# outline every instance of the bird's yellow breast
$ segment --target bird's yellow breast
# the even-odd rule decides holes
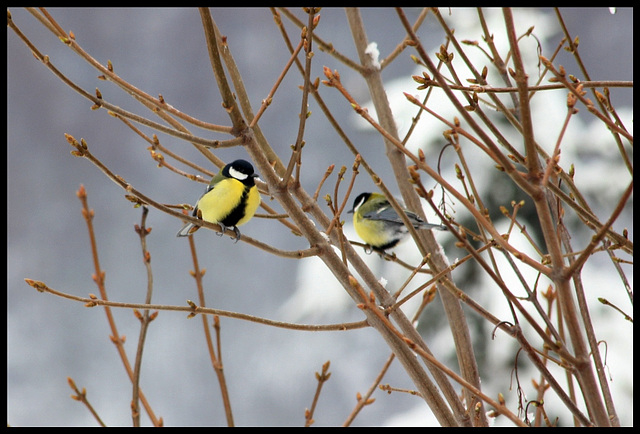
[[[388,233],[383,222],[363,218],[359,212],[354,213],[353,222],[355,230],[358,235],[365,243],[375,247],[377,247],[388,244],[392,235]]]
[[[247,222],[254,214],[260,202],[260,197],[256,186],[250,188],[246,186],[241,182],[232,178],[227,178],[219,182],[199,200],[197,206],[203,220],[215,223],[223,223],[228,226],[239,226]]]

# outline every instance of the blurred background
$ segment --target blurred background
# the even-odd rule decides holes
[[[123,198],[124,192],[87,161],[70,155],[64,132],[87,141],[91,152],[140,191],[163,203],[194,203],[205,187],[156,167],[143,140],[103,110],[90,111],[91,103],[74,92],[35,59],[21,40],[8,28],[7,39],[7,237],[7,423],[14,426],[94,426],[95,421],[82,405],[71,399],[66,377],[72,377],[108,425],[130,425],[131,386],[110,338],[103,310],[38,292],[24,284],[24,277],[40,280],[56,290],[82,296],[99,292],[91,277],[94,272],[87,230],[76,193],[81,183],[87,190],[89,206],[95,210],[94,227],[109,298],[114,301],[143,302],[147,283],[139,241],[133,226],[140,223],[142,211]],[[372,330],[312,333],[279,329],[222,317],[222,356],[236,424],[301,426],[316,389],[315,373],[330,359],[332,378],[325,384],[315,415],[316,425],[341,425],[356,403],[356,392],[365,393],[390,353],[384,341]],[[167,103],[205,122],[227,124],[211,68],[197,9],[53,9],[49,11],[64,29],[73,31],[79,44],[101,64],[110,60],[120,77],[151,95],[162,94]],[[208,271],[204,279],[208,306],[285,321],[328,323],[361,320],[361,313],[311,258],[298,261],[280,258],[204,230],[196,234],[200,266]],[[226,425],[218,384],[208,356],[200,319],[187,320],[185,313],[161,312],[148,330],[140,385],[158,416],[169,426]],[[213,18],[226,37],[256,111],[290,56],[268,9],[212,9]],[[562,9],[568,30],[580,38],[580,53],[593,80],[633,80],[633,15],[631,9]],[[153,304],[185,305],[187,299],[197,300],[188,241],[174,237],[182,222],[151,209],[146,225],[154,229],[147,240],[154,280]],[[151,118],[137,103],[113,85],[97,79],[98,74],[23,9],[10,9],[14,21],[50,61],[89,93],[98,87],[107,101]],[[303,163],[304,187],[312,193],[329,164],[352,166],[353,159],[314,102],[310,100],[312,115],[307,123]],[[259,123],[274,150],[286,160],[297,133],[302,79],[294,67]],[[364,409],[353,425],[434,424],[425,403],[411,395],[375,393],[376,403]],[[394,9],[373,8],[361,10],[369,36],[385,58],[405,37]],[[323,8],[318,34],[352,59],[358,59],[343,9]],[[380,144],[380,138],[364,128],[338,93],[320,89],[334,115],[361,149]],[[242,232],[284,250],[305,249],[309,244],[271,220],[253,219]],[[626,357],[609,357],[613,380],[619,414],[624,424],[632,424],[632,381],[615,369],[617,362],[632,367],[632,352]],[[369,99],[365,82],[343,65],[316,49],[314,77],[322,77],[323,64],[340,71],[343,83],[360,102]],[[542,22],[544,54],[554,50],[561,37],[552,10],[529,9],[518,14]],[[416,93],[407,73],[415,68],[408,51],[383,72],[386,83]],[[119,331],[128,338],[126,346],[130,360],[134,360],[139,324],[129,309],[113,309]],[[444,42],[441,29],[429,16],[418,34],[431,54]],[[208,168],[207,163],[191,145],[158,133],[162,144]],[[396,362],[383,382],[412,389],[410,381]],[[616,108],[632,107],[632,91],[611,89]],[[454,355],[446,336],[426,341],[446,358]],[[380,174],[389,169],[382,152],[370,154],[368,161]],[[214,151],[224,161],[248,157],[242,148]],[[392,273],[391,268],[374,255],[365,257],[379,273]],[[374,186],[365,175],[358,178],[354,192],[371,191]],[[447,252],[453,252],[452,240],[445,233],[441,238]],[[195,133],[215,140],[227,137],[193,129]],[[333,191],[335,175],[327,183],[320,196]],[[300,31],[283,19],[293,39]],[[424,141],[438,141],[442,127]],[[412,22],[420,10],[405,11]],[[306,23],[301,10],[293,12]],[[348,222],[346,232],[355,240]]]

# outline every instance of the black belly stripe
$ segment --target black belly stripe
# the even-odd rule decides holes
[[[248,198],[249,188],[245,186],[244,190],[239,203],[232,211],[232,212],[223,219],[221,223],[228,227],[235,226],[244,216],[244,212]]]
[[[381,250],[385,251],[383,250],[389,249],[395,246],[399,243],[400,239],[397,239],[381,246],[377,247],[377,249]]]

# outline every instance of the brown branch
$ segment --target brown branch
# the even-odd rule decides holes
[[[90,403],[87,398],[87,393],[84,387],[81,392],[77,387],[74,381],[70,376],[67,379],[69,385],[76,394],[77,395],[71,395],[71,398],[84,404],[101,427],[106,427],[105,423],[102,420],[96,411]]]
[[[139,399],[140,387],[139,383],[144,345],[149,324],[157,316],[157,312],[151,315],[147,309],[142,315],[135,309],[134,313],[141,323],[141,325],[137,347],[135,362],[134,361],[132,404],[131,407],[134,426],[140,426]],[[151,232],[151,228],[146,228],[146,220],[149,209],[143,205],[142,210],[141,224],[135,226],[135,232],[139,235],[142,251],[143,262],[147,272],[147,292],[145,300],[145,304],[150,304],[153,290],[153,276],[151,266],[151,256],[147,248],[146,239],[147,235]]]
[[[328,361],[322,365],[322,369],[321,373],[316,372],[315,374],[317,381],[317,386],[312,403],[311,408],[305,410],[305,427],[311,426],[314,422],[313,416],[323,385],[327,382],[331,375],[329,371],[330,361]]]
[[[171,311],[186,312],[190,314],[215,315],[253,322],[279,328],[304,331],[345,331],[363,328],[368,326],[367,321],[350,322],[324,325],[302,324],[296,324],[272,320],[247,314],[205,307],[200,307],[192,302],[187,306],[162,305],[152,304],[131,303],[117,302],[101,299],[91,295],[91,293],[89,298],[76,296],[55,290],[49,287],[43,282],[27,278],[24,278],[27,284],[40,292],[47,292],[60,297],[84,303],[88,307],[103,306],[116,308],[139,309],[145,309],[163,311]]]
[[[218,355],[214,349],[207,317],[205,314],[201,316],[207,346],[214,371],[218,380],[226,417],[227,421],[227,426],[232,427],[235,425],[230,399],[223,368],[220,351],[220,347],[218,347]],[[204,270],[200,269],[196,250],[194,236],[188,237],[190,250],[193,261],[194,269],[191,274],[195,281],[199,300],[200,306],[205,307],[205,302],[204,289],[202,280],[204,275]],[[217,325],[216,332],[219,333],[219,322],[217,314],[214,318],[214,324]]]
[[[82,184],[76,194],[82,203],[83,208],[82,213],[88,228],[90,242],[95,272],[93,276],[94,280],[100,292],[102,301],[107,303],[108,299],[104,282],[105,272],[101,270],[98,255],[97,243],[95,237],[92,220],[93,222],[94,211],[88,207],[87,194]],[[109,306],[105,304],[104,308],[108,323],[112,333],[111,340],[115,345],[130,381],[134,382],[134,374],[124,348],[124,343],[123,339],[118,332],[117,327]],[[160,426],[161,422],[155,415],[143,392],[139,389],[138,394],[143,405],[154,426]]]

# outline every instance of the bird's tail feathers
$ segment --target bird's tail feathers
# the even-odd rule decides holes
[[[197,226],[192,223],[188,223],[178,232],[176,236],[179,237],[185,237],[190,235],[197,230],[198,226]]]

